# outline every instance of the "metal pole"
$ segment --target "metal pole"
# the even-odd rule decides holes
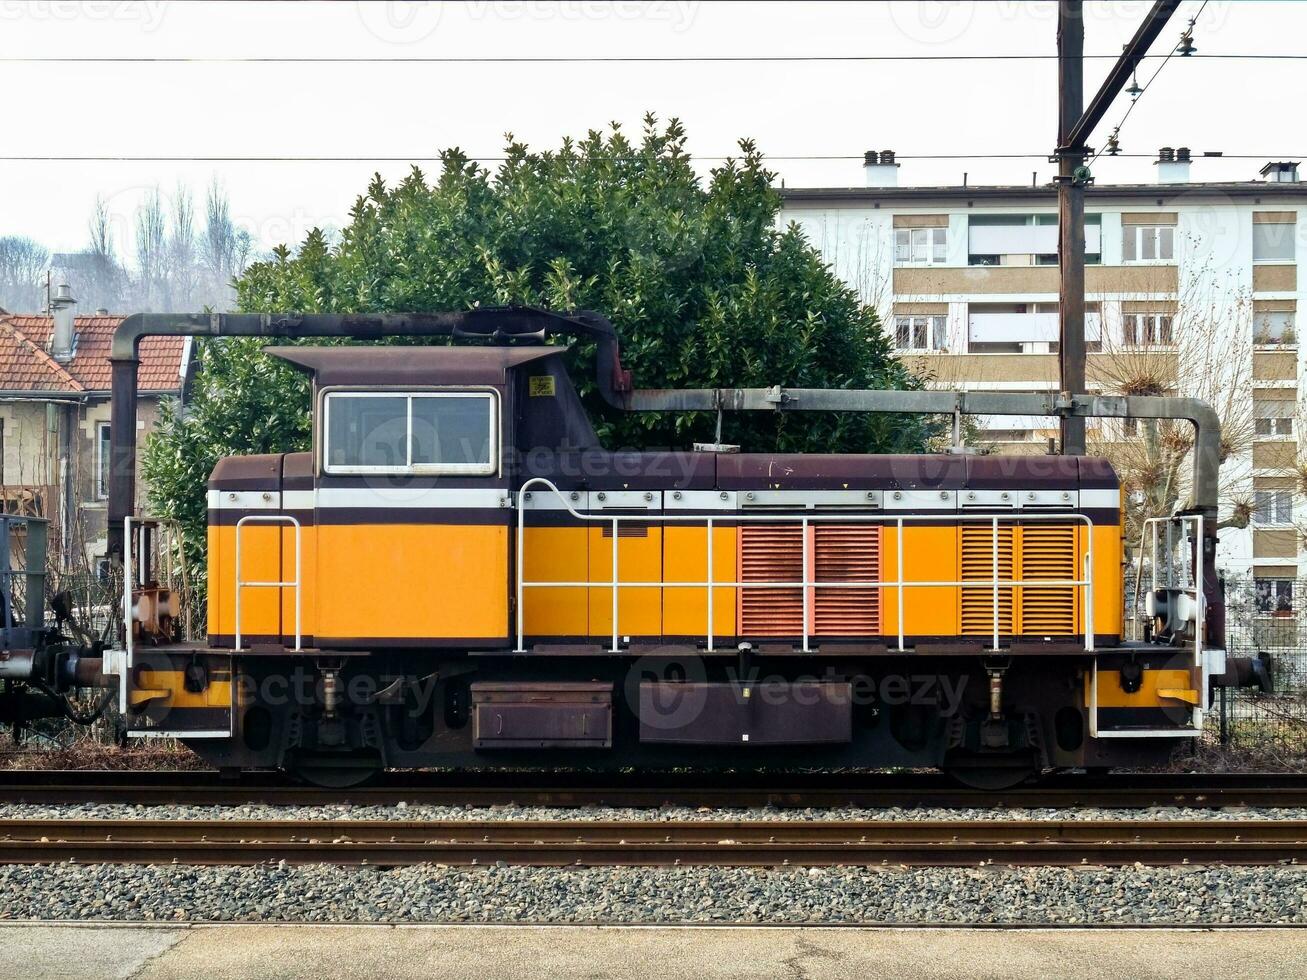
[[[1084,316],[1085,271],[1084,184],[1074,176],[1085,160],[1083,145],[1068,147],[1066,141],[1080,119],[1083,106],[1083,46],[1084,32],[1081,0],[1058,0],[1058,76],[1059,80],[1058,189],[1060,296],[1059,301],[1060,340],[1059,353],[1061,391],[1071,394],[1080,394],[1086,391]],[[1061,452],[1067,455],[1083,455],[1086,449],[1085,422],[1082,417],[1064,416],[1061,421]]]

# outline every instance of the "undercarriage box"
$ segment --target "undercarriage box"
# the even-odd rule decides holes
[[[612,684],[599,682],[554,683],[538,682],[476,682],[471,685],[475,748],[610,748],[612,743]]]
[[[839,682],[801,681],[797,682],[735,683],[644,682],[640,685],[639,726],[640,742],[717,745],[786,745],[844,743],[851,741],[852,701],[851,684]]]

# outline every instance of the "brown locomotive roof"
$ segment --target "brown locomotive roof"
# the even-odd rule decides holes
[[[508,347],[405,346],[362,346],[306,347],[266,347],[266,352],[314,375],[316,384],[323,387],[337,385],[402,385],[459,384],[504,385],[509,369],[566,351],[560,346]]]

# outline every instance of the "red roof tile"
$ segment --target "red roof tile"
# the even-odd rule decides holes
[[[124,317],[112,315],[90,315],[75,317],[76,340],[72,359],[65,365],[66,371],[84,390],[107,391],[111,388],[111,367],[108,359],[113,333]],[[180,370],[185,342],[183,337],[149,337],[141,341],[138,391],[177,391],[180,387]],[[53,329],[52,317],[39,315],[10,315],[0,319],[48,346]],[[6,355],[5,363],[0,363],[0,377],[9,370]]]
[[[6,319],[0,317],[0,390],[12,391],[53,392],[71,393],[83,391],[84,387],[37,343]]]

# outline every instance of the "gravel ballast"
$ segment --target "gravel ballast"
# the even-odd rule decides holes
[[[433,865],[367,870],[322,866],[197,867],[58,864],[0,867],[0,919],[62,920],[326,922],[588,922],[667,923],[671,922],[946,924],[1282,924],[1307,922],[1307,872],[1296,867],[1092,868],[922,868],[883,870],[841,868],[751,869],[711,868],[533,868],[498,866],[472,870]]]

